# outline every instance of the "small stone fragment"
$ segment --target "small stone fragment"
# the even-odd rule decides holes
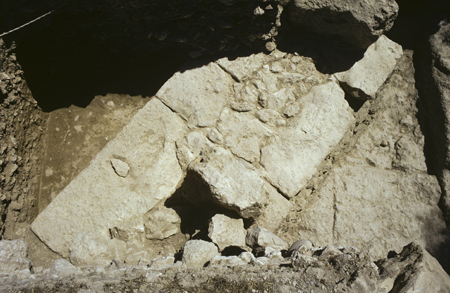
[[[28,243],[24,241],[20,240],[0,240],[0,273],[8,274],[12,274],[16,271],[29,270],[33,267],[31,261],[28,257]]]
[[[129,165],[125,162],[121,160],[117,159],[111,159],[111,164],[113,168],[117,175],[124,178],[127,176],[130,169]]]
[[[293,243],[291,247],[288,250],[287,254],[290,256],[295,252],[297,251],[302,254],[309,254],[310,251],[313,246],[310,240],[301,239]]]
[[[389,39],[383,35],[374,43],[368,47],[362,59],[357,62],[348,70],[344,72],[337,73],[334,75],[341,83],[347,92],[354,97],[365,99],[373,99],[376,93],[380,87],[386,80],[395,68],[398,59],[402,56],[403,52],[402,47]]]
[[[221,214],[216,214],[210,221],[209,225],[208,234],[209,238],[219,247],[219,251],[223,250],[227,247],[232,246],[241,247],[241,248],[245,247],[245,233],[244,224],[242,219],[233,219]]]
[[[81,273],[81,270],[77,267],[72,264],[68,261],[62,258],[60,258],[54,262],[50,270],[50,274],[53,275],[57,275],[57,276],[62,278],[67,276],[76,274]]]
[[[287,248],[286,242],[271,232],[264,228],[257,225],[247,231],[246,242],[247,245],[253,248],[260,247],[270,247],[281,250]]]
[[[183,251],[182,261],[186,266],[194,268],[201,268],[215,256],[220,256],[216,245],[212,243],[201,240],[190,240],[185,243]]]
[[[247,263],[237,256],[216,256],[212,258],[210,262],[210,266],[223,266],[230,267],[244,265]]]
[[[203,152],[202,159],[192,163],[189,168],[199,174],[205,182],[209,185],[212,195],[212,200],[227,208],[234,210],[245,218],[257,217],[261,212],[261,207],[266,203],[266,198],[263,189],[263,181],[258,172],[254,169],[237,159],[226,149],[219,147],[215,147]]]

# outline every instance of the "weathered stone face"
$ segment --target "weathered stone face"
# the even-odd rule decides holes
[[[317,1],[295,0],[291,0],[286,9],[290,20],[295,25],[306,28],[323,38],[329,41],[333,41],[348,48],[359,49],[365,49],[377,39],[381,35],[392,28],[394,21],[398,14],[398,4],[393,0],[371,1],[321,0]]]
[[[186,130],[182,120],[165,106],[158,99],[153,99],[135,115],[131,121],[93,160],[90,165],[55,198],[51,203],[36,219],[32,225],[33,231],[53,250],[65,256],[68,256],[68,247],[73,238],[82,231],[96,231],[101,234],[108,235],[110,229],[116,226],[128,218],[138,215],[143,215],[158,203],[171,195],[176,189],[183,177],[181,168],[176,158],[175,141],[183,136]],[[113,158],[117,158],[127,163],[130,167],[129,173],[125,178],[118,175],[111,164]]]

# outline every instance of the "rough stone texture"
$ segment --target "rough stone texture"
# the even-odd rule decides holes
[[[330,82],[313,88],[310,93],[306,95],[299,100],[300,115],[292,119],[278,134],[274,142],[261,149],[261,164],[267,172],[267,178],[271,184],[275,186],[286,196],[290,198],[297,194],[302,188],[306,186],[307,182],[317,170],[317,166],[322,162],[332,149],[342,138],[355,121],[352,112],[344,98],[344,93],[336,83]]]
[[[149,99],[136,96],[113,94],[102,96],[96,96],[86,108],[82,108],[74,106],[56,110],[51,112],[45,124],[45,134],[43,138],[44,153],[39,181],[38,207],[41,212],[51,201],[84,169],[88,166],[90,161],[101,151],[104,146],[116,136],[131,119],[138,110],[144,106]],[[110,161],[119,160],[114,158]]]
[[[145,107],[138,111],[130,122],[91,162],[50,204],[36,219],[32,225],[33,231],[53,250],[64,256],[68,256],[68,246],[77,234],[83,231],[94,231],[107,237],[111,228],[130,217],[145,214],[159,202],[171,195],[176,189],[183,177],[182,171],[176,159],[175,141],[182,137],[185,131],[184,125],[180,119],[157,99],[153,98]],[[109,163],[112,158],[118,158],[126,162],[130,167],[130,174],[125,178],[119,178]]]
[[[390,292],[412,293],[415,292],[448,292],[450,289],[450,277],[443,269],[436,259],[431,256],[427,251],[415,243],[411,243],[403,248],[403,250],[398,254],[385,259],[381,259],[376,263],[379,268],[379,275],[382,276],[379,282],[380,288],[383,288]]]
[[[283,240],[277,236],[266,229],[257,225],[247,230],[246,241],[247,245],[254,248],[259,247],[269,247],[277,249],[287,249],[287,243]]]
[[[229,267],[246,265],[246,262],[245,262],[240,258],[237,256],[216,256],[211,259],[210,264],[211,267],[218,266],[225,266]]]
[[[202,178],[209,186],[214,200],[227,208],[235,210],[244,218],[255,217],[260,214],[260,210],[266,200],[265,194],[263,191],[263,180],[255,168],[251,165],[242,160],[237,159],[227,150],[220,147],[208,149],[208,153],[204,152],[202,159],[191,164],[190,168],[199,174]]]
[[[108,269],[83,267],[80,273],[67,278],[49,274],[49,270],[37,272],[26,280],[20,280],[27,275],[18,270],[15,275],[1,279],[0,288],[6,292],[40,291],[65,292],[75,289],[95,291],[105,288],[115,292],[124,292],[128,290],[157,292],[180,291],[195,292],[208,291],[221,292],[226,291],[245,292],[253,290],[272,292],[295,292],[307,290],[322,293],[337,291],[356,293],[363,292],[408,292],[412,288],[423,289],[422,285],[426,278],[428,287],[422,292],[448,292],[448,277],[431,256],[427,255],[421,248],[414,244],[410,244],[397,256],[390,254],[388,258],[373,263],[370,255],[352,247],[346,247],[339,249],[340,254],[325,258],[315,255],[309,257],[299,254],[293,260],[271,259],[264,257],[255,258],[250,252],[248,260],[253,265],[242,265],[242,258],[217,256],[212,258],[210,266],[206,269],[185,267],[176,264],[162,269],[152,268],[145,264],[131,267],[124,267],[115,261]],[[296,268],[289,267],[288,262],[292,263]],[[212,265],[218,261],[221,265]],[[433,276],[428,274],[433,270]],[[241,264],[238,268],[234,264]]]
[[[291,202],[285,198],[272,186],[266,182],[264,188],[267,194],[267,204],[262,210],[261,214],[255,221],[256,224],[267,229],[272,232],[276,232],[275,231],[283,220],[288,214],[292,210],[293,206]]]
[[[71,263],[79,267],[86,266],[105,266],[111,263],[111,261],[115,259],[119,260],[123,260],[126,249],[126,246],[124,242],[116,239],[111,240],[108,238],[93,232],[81,232],[74,238],[69,248],[69,258]]]
[[[55,275],[59,277],[64,277],[81,273],[81,270],[77,267],[70,263],[70,262],[62,258],[55,261],[50,270],[50,275]]]
[[[201,268],[214,257],[219,255],[217,247],[214,243],[208,242],[201,240],[190,240],[186,242],[183,251],[182,262],[187,266],[193,268]]]
[[[37,204],[37,197],[39,169],[42,157],[42,126],[48,115],[41,111],[33,97],[24,78],[22,67],[18,64],[14,48],[7,48],[0,38],[0,240],[6,234],[6,239],[16,238],[15,234],[34,219],[38,213]]]
[[[228,102],[231,92],[231,86],[234,80],[215,63],[211,63],[195,70],[187,70],[182,73],[177,73],[167,82],[163,86],[157,93],[156,96],[189,123],[201,127],[214,126],[223,108]]]
[[[423,115],[426,129],[430,134],[427,138],[427,143],[429,146],[427,154],[430,160],[431,171],[437,175],[441,185],[443,194],[440,204],[444,212],[447,224],[450,223],[450,128],[449,122],[450,112],[450,25],[447,21],[441,21],[438,26],[439,30],[429,38],[429,44],[424,45],[426,49],[418,50],[418,57],[420,68],[418,75],[418,84],[419,92],[423,100],[422,104],[424,107]]]
[[[393,74],[376,96],[375,100],[361,109],[361,114],[352,138],[344,142],[346,151],[333,158],[338,161],[330,172],[326,173],[325,179],[314,193],[303,193],[299,196],[297,204],[301,207],[301,211],[291,213],[286,219],[290,227],[283,226],[280,231],[297,231],[302,238],[310,239],[315,245],[351,245],[368,248],[374,258],[381,257],[390,250],[398,250],[409,242],[416,241],[424,246],[431,252],[437,254],[440,246],[443,242],[442,233],[445,227],[440,210],[437,206],[440,195],[439,184],[434,176],[428,175],[423,151],[424,141],[417,119],[417,92],[414,86],[414,68],[411,61],[411,52],[407,52],[400,60]]]
[[[181,220],[175,210],[163,206],[150,211],[144,215],[145,238],[150,239],[157,239],[162,240],[171,236],[179,232],[180,228],[180,224]]]
[[[21,240],[11,240],[13,241],[5,240],[0,240],[0,274],[11,274],[17,271],[25,270],[29,270],[33,267],[31,261],[28,257],[28,243]]]
[[[217,245],[220,251],[224,250],[227,247],[232,246],[245,248],[245,242],[245,238],[246,232],[244,228],[244,224],[242,219],[233,219],[221,214],[217,214],[211,219],[209,223],[208,236],[211,240],[211,241]]]
[[[344,72],[336,73],[334,76],[338,79],[345,90],[353,96],[357,98],[368,99],[374,98],[377,91],[393,71],[399,58],[404,54],[401,46],[390,40],[386,36],[381,36],[376,42],[369,46],[364,54],[364,57],[353,65],[350,69]]]
[[[315,1],[299,0],[292,0],[286,8],[289,19],[293,25],[306,28],[312,32],[329,41],[333,41],[340,45],[354,49],[365,49],[377,39],[381,35],[385,32],[391,29],[398,14],[398,4],[393,0],[384,0],[380,1],[376,0],[365,1],[361,0],[352,1],[340,0],[319,0]]]
[[[314,201],[304,209],[299,220],[303,223],[300,227],[300,233],[302,237],[309,239],[317,245],[325,245],[329,243],[348,246],[367,247],[375,259],[381,257],[391,250],[398,250],[411,241],[417,241],[431,250],[437,249],[442,240],[440,234],[445,227],[440,210],[437,205],[440,196],[438,183],[435,177],[421,173],[410,174],[397,171],[391,171],[370,167],[348,166],[334,168],[319,191]]]
[[[293,253],[297,251],[302,254],[306,254],[310,251],[313,246],[310,240],[302,239],[293,243],[289,249],[288,249],[287,253],[289,256],[293,254]]]

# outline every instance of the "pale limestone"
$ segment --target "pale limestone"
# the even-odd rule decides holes
[[[440,196],[440,190],[436,177],[421,173],[406,173],[369,167],[345,165],[340,167],[335,167],[323,184],[320,190],[311,196],[309,203],[304,206],[302,211],[299,215],[299,233],[301,237],[309,239],[314,242],[316,246],[324,246],[329,244],[362,247],[367,247],[370,253],[374,259],[381,258],[391,250],[399,250],[413,240],[431,249],[437,247],[443,240],[441,234],[445,226],[438,204]]]
[[[266,182],[264,184],[264,188],[267,194],[267,202],[266,206],[262,210],[261,215],[256,219],[255,223],[260,226],[265,228],[272,232],[276,232],[275,231],[283,220],[288,214],[292,210],[293,206],[291,202],[285,198],[272,186]]]
[[[93,232],[82,232],[76,235],[71,244],[69,250],[69,259],[72,264],[79,267],[88,266],[105,266],[111,263],[112,260],[123,260],[126,252],[126,245],[123,241],[115,239],[112,240],[100,234]]]
[[[0,274],[11,274],[16,271],[27,270],[29,271],[32,267],[32,263],[28,256],[28,243],[22,240],[0,240]]]
[[[216,63],[223,68],[228,72],[235,78],[240,81],[243,81],[247,79],[256,71],[261,68],[264,64],[268,62],[269,57],[263,53],[257,53],[259,54],[254,54],[247,57],[239,57],[235,60],[230,61],[227,57],[218,60]]]
[[[198,131],[192,131],[183,138],[176,142],[177,148],[177,157],[180,164],[183,169],[186,169],[192,161],[196,159],[204,149],[208,148],[213,146],[213,145],[202,132]]]
[[[188,240],[184,246],[183,251],[182,261],[187,267],[198,268],[202,267],[214,257],[219,255],[218,251],[217,246],[212,243],[201,240]]]
[[[160,99],[169,107],[191,124],[201,127],[215,126],[214,125],[223,107],[229,103],[231,93],[231,87],[234,82],[230,75],[223,70],[215,63],[209,63],[209,64],[199,68],[184,71],[183,73],[178,72],[163,85],[156,95]]]
[[[118,176],[126,178],[125,177],[127,176],[130,169],[129,165],[125,162],[121,160],[117,159],[111,159],[111,164],[114,170]]]
[[[238,159],[231,154],[231,152],[221,147],[215,147],[205,151],[202,158],[190,164],[190,169],[198,173],[209,186],[212,194],[212,200],[223,206],[236,211],[244,218],[256,217],[260,214],[260,210],[267,200],[263,188],[263,180],[256,169],[251,165],[242,160]]]
[[[211,267],[218,266],[226,267],[230,267],[246,265],[246,261],[245,263],[240,257],[236,256],[216,256],[211,259],[210,264]]]
[[[218,247],[220,252],[221,251],[230,246],[240,247],[245,248],[245,238],[246,232],[244,228],[244,223],[242,219],[234,219],[221,214],[216,214],[209,222],[208,236],[214,244],[215,243]]]
[[[246,241],[247,245],[254,248],[259,247],[269,247],[277,249],[287,249],[287,243],[283,240],[271,232],[264,228],[257,225],[247,230]]]
[[[329,82],[312,89],[310,93],[301,98],[298,102],[302,110],[298,117],[292,118],[284,128],[280,129],[274,142],[262,148],[261,153],[261,164],[267,173],[266,177],[270,183],[276,187],[287,197],[293,197],[301,190],[316,171],[318,166],[355,122],[352,111],[344,98],[344,93],[335,82]]]
[[[183,173],[176,157],[175,141],[184,136],[186,132],[186,127],[180,118],[158,100],[154,98],[149,102],[136,114],[128,125],[93,159],[88,167],[84,170],[58,195],[44,211],[40,213],[31,226],[33,231],[53,250],[66,257],[69,253],[69,245],[77,234],[84,231],[93,231],[107,237],[110,229],[136,215],[143,215],[161,201],[172,195],[183,178]],[[119,178],[111,166],[110,160],[118,157],[128,164],[131,170],[126,178]]]
[[[50,273],[51,275],[55,275],[59,277],[64,277],[81,273],[81,270],[77,267],[72,264],[68,261],[62,258],[55,261],[50,269]]]
[[[348,70],[344,72],[337,73],[334,75],[343,85],[346,90],[353,96],[357,98],[372,99],[380,87],[387,79],[394,69],[399,58],[402,56],[403,52],[402,47],[389,39],[383,35],[374,43],[368,47],[362,59],[357,62]]]
[[[145,237],[148,239],[155,239],[162,240],[176,234],[180,231],[180,226],[181,220],[178,214],[173,209],[162,206],[148,212],[144,217]]]

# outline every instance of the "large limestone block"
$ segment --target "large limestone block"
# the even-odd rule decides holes
[[[228,74],[215,63],[209,63],[208,65],[198,68],[176,73],[172,78],[167,81],[157,93],[156,96],[160,99],[173,110],[190,123],[200,127],[214,126],[215,123],[225,105],[229,102],[233,81],[232,77]]]
[[[278,135],[273,143],[269,144],[261,150],[261,164],[265,169],[269,182],[276,187],[287,197],[293,197],[301,190],[316,171],[318,166],[355,122],[352,111],[344,97],[344,91],[333,81],[326,84],[314,87],[310,92],[298,101],[301,112],[298,116],[292,118],[284,128],[280,129]]]
[[[245,238],[246,232],[244,228],[244,224],[242,219],[233,219],[221,214],[217,214],[210,220],[208,232],[208,236],[218,247],[220,251],[221,251],[230,246],[240,247],[245,248]]]
[[[2,240],[0,243],[0,273],[7,274],[11,274],[17,271],[25,270],[29,270],[33,267],[31,261],[28,257],[28,243],[24,241],[20,240]]]
[[[204,181],[208,184],[214,201],[225,207],[236,211],[244,218],[256,217],[260,214],[260,210],[266,201],[266,196],[263,190],[263,186],[264,182],[255,168],[251,165],[242,160],[238,159],[231,154],[231,152],[221,147],[214,147],[203,152],[203,156],[195,162],[191,163],[190,168],[201,176]]]
[[[320,190],[313,196],[300,214],[300,228],[299,232],[302,238],[310,239],[315,245],[325,245],[330,244],[348,246],[367,247],[374,259],[380,258],[391,250],[400,251],[404,246],[412,241],[416,241],[431,250],[438,247],[442,240],[440,234],[445,227],[438,204],[440,193],[440,188],[435,177],[422,173],[407,173],[370,167],[345,165],[334,169],[323,184]]]
[[[365,49],[386,31],[390,30],[398,14],[399,7],[395,0],[357,0],[353,1],[341,0],[317,0],[313,1],[305,0],[292,0],[285,9],[291,22],[295,26],[304,27],[323,38],[341,45],[355,49]]]
[[[402,56],[403,52],[402,47],[389,39],[383,35],[374,43],[368,47],[362,59],[357,62],[348,70],[344,72],[337,73],[334,75],[351,95],[357,98],[369,99],[373,98],[380,87],[386,80],[395,68],[398,59]]]
[[[208,242],[201,240],[188,240],[184,246],[183,251],[182,261],[186,266],[196,268],[200,268],[202,267],[213,258],[220,255],[216,246],[214,243]]]
[[[73,105],[68,108],[59,109],[51,112],[45,126],[45,135],[43,139],[43,146],[45,154],[42,159],[41,172],[39,180],[39,191],[38,202],[39,212],[43,210],[81,171],[87,167],[92,159],[101,151],[103,147],[117,135],[129,122],[138,110],[142,108],[150,99],[137,96],[133,96],[114,94],[108,94],[104,96],[96,96],[86,108],[81,108]],[[117,162],[118,172],[126,172],[126,166]]]
[[[91,161],[90,165],[79,174],[50,204],[33,222],[31,228],[53,251],[67,257],[69,246],[76,235],[84,231],[94,231],[108,237],[110,229],[138,215],[143,215],[161,201],[172,195],[184,176],[176,157],[175,141],[184,136],[187,131],[183,121],[159,100],[154,98],[150,101],[137,113],[126,127]],[[126,177],[119,176],[111,164],[111,159],[119,159],[131,167]]]

